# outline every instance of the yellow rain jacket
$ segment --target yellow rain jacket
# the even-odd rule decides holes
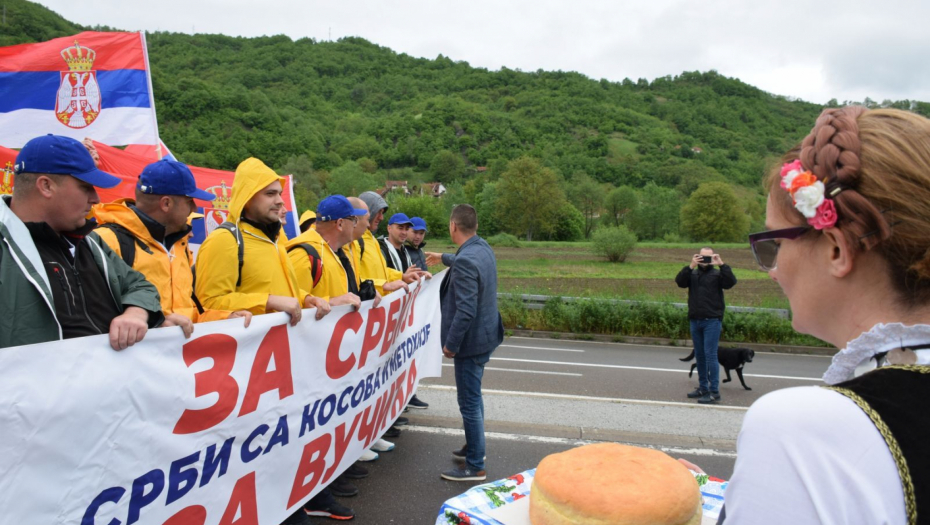
[[[141,273],[157,288],[160,297],[162,310],[165,315],[176,313],[186,316],[194,322],[205,322],[228,318],[230,312],[221,310],[205,310],[201,315],[192,298],[194,282],[193,273],[191,269],[193,257],[188,246],[188,237],[174,241],[169,252],[161,242],[156,240],[140,218],[129,206],[135,202],[131,199],[120,199],[111,203],[97,205],[94,209],[94,215],[100,225],[111,223],[121,226],[146,248],[137,247],[133,260],[132,268]],[[115,252],[122,257],[121,249],[116,231],[99,226],[94,232]]]
[[[364,252],[360,257],[358,266],[361,280],[371,279],[377,289],[379,294],[385,295],[382,288],[385,283],[402,279],[403,273],[388,267],[385,259],[379,244],[370,231],[366,231],[361,238],[355,242],[364,243]]]
[[[303,304],[309,294],[300,287],[284,246],[286,239],[281,232],[272,241],[264,232],[242,220],[242,214],[245,206],[251,198],[273,182],[285,181],[258,159],[249,157],[237,167],[227,220],[241,231],[244,249],[240,286],[236,285],[239,274],[238,242],[233,232],[218,228],[209,234],[199,249],[196,262],[197,274],[196,292],[204,307],[228,310],[248,310],[255,314],[265,314],[269,295],[296,297]]]
[[[296,273],[299,285],[303,289],[311,289],[313,295],[328,300],[349,293],[348,275],[337,255],[312,225],[308,230],[288,242],[289,257]],[[308,244],[314,247],[321,258],[323,263],[322,274],[317,285],[313,287],[313,281],[310,262],[307,252],[301,248],[294,248],[302,244]],[[358,277],[356,271],[356,290],[359,284]]]

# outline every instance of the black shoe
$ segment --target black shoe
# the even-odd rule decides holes
[[[700,388],[698,388],[694,390],[694,391],[687,394],[687,397],[691,399],[699,398],[705,396],[708,392]]]
[[[717,401],[719,401],[721,400],[721,396],[719,392],[720,391],[710,391],[710,394],[713,399]]]
[[[455,460],[464,461],[466,460],[467,449],[467,445],[462,445],[464,446],[460,449],[452,452],[452,455]],[[483,460],[487,460],[486,454],[483,459]]]
[[[362,479],[368,477],[369,473],[368,469],[355,463],[348,468],[344,473],[343,471],[342,477],[353,479]]]
[[[487,478],[485,470],[475,470],[467,466],[463,466],[440,473],[442,478],[453,481],[483,481]]]
[[[416,395],[411,397],[408,403],[408,408],[421,409],[427,409],[429,405],[423,401],[418,399]]]
[[[298,510],[283,521],[281,525],[311,525],[310,521],[306,514],[302,510]]]
[[[398,427],[394,426],[391,426],[383,435],[383,437],[390,438],[395,438],[401,435],[401,431]]]
[[[721,397],[719,393],[715,394],[711,392],[707,392],[701,397],[697,399],[698,403],[703,404],[718,404]]]
[[[324,504],[313,504],[315,498],[310,500],[303,508],[304,513],[308,516],[317,516],[340,520],[350,520],[354,518],[355,514],[353,510],[338,503],[331,495]]]
[[[398,417],[392,424],[392,426],[398,427],[407,425],[409,423],[409,419],[405,417]]]
[[[349,497],[356,496],[359,492],[357,487],[343,478],[343,476],[338,476],[328,487],[333,495],[340,497]]]

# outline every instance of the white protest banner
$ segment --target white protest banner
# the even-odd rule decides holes
[[[439,276],[384,298],[377,309],[367,303],[358,313],[338,306],[320,322],[307,310],[298,326],[290,327],[286,313],[255,316],[247,329],[239,319],[196,325],[192,339],[184,339],[178,327],[150,330],[143,341],[122,352],[112,350],[105,335],[0,350],[0,524],[131,525],[135,523],[162,525],[277,525],[355,461],[397,418],[421,378],[441,375]]]

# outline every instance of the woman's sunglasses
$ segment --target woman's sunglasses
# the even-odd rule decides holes
[[[813,228],[809,226],[801,226],[783,229],[773,230],[750,234],[749,241],[754,258],[762,270],[767,271],[773,270],[776,268],[779,245],[778,240],[793,240],[800,237]]]

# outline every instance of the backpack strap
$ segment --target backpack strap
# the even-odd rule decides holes
[[[288,250],[289,252],[301,247],[306,253],[310,261],[310,268],[314,288],[318,284],[322,276],[323,269],[323,265],[321,257],[315,247],[308,243],[303,243],[292,247]]]
[[[149,247],[135,236],[127,229],[121,225],[116,223],[106,223],[97,227],[108,229],[114,233],[118,242],[121,257],[128,266],[132,267],[134,263],[137,246],[150,255],[153,253]]]
[[[227,230],[235,237],[238,248],[238,276],[236,284],[237,289],[241,285],[242,277],[242,270],[244,262],[244,245],[241,230],[233,223],[226,221],[217,226],[217,228]]]
[[[192,264],[190,267],[192,274],[192,292],[191,297],[199,313],[202,314],[206,311],[196,295],[196,265]],[[190,263],[190,250],[185,250],[188,258],[188,262]]]

